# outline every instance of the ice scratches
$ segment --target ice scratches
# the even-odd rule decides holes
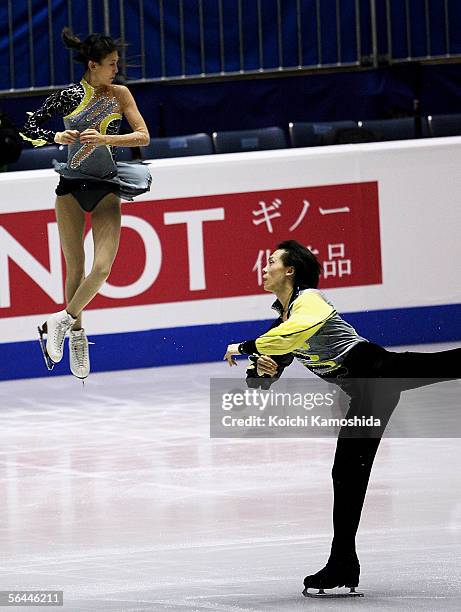
[[[157,601],[154,603],[163,605],[163,610],[168,610],[168,609],[177,611],[184,610],[194,611],[198,612],[202,610],[210,610],[218,612],[259,612],[262,608],[257,608],[237,605],[233,605],[228,603],[223,604],[215,602],[209,601],[209,597],[203,596],[205,597],[196,597],[186,598],[182,601],[166,600]],[[237,594],[237,596],[242,596],[246,598],[249,595],[245,594]],[[231,597],[235,595],[224,595],[221,597]]]
[[[210,375],[218,377],[225,363],[92,374],[84,394],[71,377],[0,382],[2,441],[0,452],[0,483],[3,517],[0,527],[2,581],[9,588],[61,587],[65,592],[63,612],[303,612],[369,612],[460,611],[459,543],[461,471],[460,440],[384,440],[374,470],[360,530],[359,552],[362,568],[363,602],[311,602],[301,596],[303,576],[324,565],[331,539],[331,468],[336,440],[230,440],[209,438],[208,382]]]
[[[455,532],[459,532],[461,529],[461,503],[457,503],[453,509],[450,516],[448,527],[450,531]]]

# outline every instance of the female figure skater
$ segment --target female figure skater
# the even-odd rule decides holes
[[[332,472],[334,495],[333,519],[334,535],[329,559],[325,567],[315,574],[305,577],[303,595],[308,596],[345,596],[336,594],[325,595],[323,590],[344,586],[352,590],[344,595],[362,595],[354,591],[359,582],[360,567],[356,552],[355,540],[373,461],[386,425],[399,400],[401,391],[460,377],[461,348],[433,353],[391,352],[360,337],[352,326],[345,322],[317,289],[321,265],[309,250],[295,241],[289,240],[279,244],[264,269],[264,289],[275,294],[277,299],[273,306],[279,312],[279,317],[267,332],[256,339],[229,345],[224,357],[231,366],[236,364],[234,354],[249,354],[256,364],[247,370],[247,382],[249,386],[267,388],[296,357],[304,366],[319,376],[340,386],[351,398],[346,418],[374,416],[381,418],[380,428],[362,428],[342,427],[339,433]],[[320,589],[319,594],[310,594],[308,588]]]
[[[22,137],[36,146],[54,143],[68,145],[68,163],[55,163],[55,169],[61,176],[56,191],[56,215],[62,248],[66,263],[66,309],[50,316],[39,331],[42,349],[49,370],[62,359],[64,337],[69,330],[70,366],[73,374],[82,379],[88,376],[90,369],[88,343],[82,324],[82,311],[97,293],[109,274],[118,249],[121,223],[120,198],[133,200],[133,197],[149,190],[151,178],[148,168],[140,163],[116,163],[113,154],[113,146],[137,147],[149,144],[149,132],[132,95],[126,86],[112,84],[118,70],[120,42],[101,34],[91,34],[83,42],[66,27],[61,34],[65,47],[76,52],[75,60],[84,64],[86,69],[82,80],[48,97],[41,108],[31,114],[23,129]],[[90,214],[94,245],[94,262],[90,274],[84,278],[84,252],[83,243],[86,212]],[[61,133],[45,130],[40,126],[56,114],[64,118],[64,129]],[[134,131],[128,134],[118,135],[123,114]],[[43,337],[46,333],[46,348]]]

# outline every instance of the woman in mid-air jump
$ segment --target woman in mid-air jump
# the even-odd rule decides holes
[[[55,168],[61,176],[56,191],[56,214],[61,244],[66,263],[66,308],[50,316],[39,330],[43,353],[49,370],[62,359],[64,338],[70,330],[70,366],[73,374],[82,379],[88,376],[90,369],[88,342],[82,323],[82,311],[95,296],[109,274],[118,249],[121,223],[120,198],[131,200],[150,189],[151,178],[147,166],[137,163],[115,162],[112,146],[137,147],[148,145],[150,141],[149,132],[132,95],[126,86],[112,84],[118,71],[120,43],[103,34],[92,34],[82,41],[67,28],[61,33],[64,45],[75,52],[75,60],[85,65],[85,72],[81,81],[51,95],[38,110],[30,115],[23,129],[22,137],[36,146],[55,143],[68,146],[68,161],[64,164],[55,163]],[[85,213],[90,213],[94,247],[94,262],[88,277],[84,276],[84,243]],[[54,132],[40,127],[53,116],[61,116],[64,121],[64,132]],[[123,114],[132,128],[132,133],[118,135]]]
[[[304,581],[304,595],[312,596],[308,588],[321,589],[315,596],[339,596],[324,594],[324,590],[345,586],[352,590],[345,595],[361,595],[354,591],[359,582],[360,569],[355,540],[372,466],[382,435],[390,417],[398,402],[402,391],[461,376],[461,348],[433,353],[391,352],[360,337],[352,326],[346,323],[317,289],[321,265],[309,250],[295,241],[290,240],[280,243],[270,257],[264,272],[264,288],[276,295],[275,309],[279,312],[279,317],[265,334],[256,339],[229,345],[224,358],[231,365],[236,365],[234,355],[249,354],[256,364],[247,370],[248,386],[268,388],[295,356],[303,365],[319,376],[340,386],[351,398],[346,418],[376,416],[382,421],[379,427],[342,427],[339,434],[332,473],[334,494],[333,520],[334,534],[330,556],[325,567],[315,574],[307,576]]]

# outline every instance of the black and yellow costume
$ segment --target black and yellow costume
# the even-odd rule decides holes
[[[433,353],[393,352],[365,340],[337,314],[332,305],[316,289],[294,290],[290,303],[286,322],[280,316],[266,333],[256,339],[240,343],[239,352],[252,355],[254,361],[259,354],[269,354],[278,364],[276,380],[295,357],[317,375],[341,387],[351,399],[346,418],[374,416],[380,419],[382,425],[379,429],[342,427],[339,434],[332,473],[334,493],[333,523],[334,535],[330,559],[326,567],[315,575],[306,577],[305,586],[309,588],[332,588],[338,584],[357,587],[360,568],[355,549],[355,540],[372,466],[382,435],[403,391],[447,380],[461,378],[461,348]],[[268,388],[274,380],[266,375],[259,377],[253,364],[247,371],[248,386]],[[277,301],[273,306],[281,313],[283,308]]]

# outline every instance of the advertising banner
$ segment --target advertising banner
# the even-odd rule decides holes
[[[378,284],[382,283],[377,183],[351,184],[196,197],[144,202],[123,209],[121,242],[118,254],[109,278],[87,309],[109,308],[261,294],[262,272],[273,246],[282,240],[293,239],[305,244],[316,254],[323,266],[322,288],[329,288]],[[0,317],[4,318],[51,312],[64,308],[64,280],[65,266],[61,253],[58,229],[53,210],[0,214]],[[91,229],[88,224],[85,240],[87,272],[91,269],[92,253]]]
[[[269,326],[274,314],[270,307],[275,296],[263,292],[262,275],[268,256],[282,240],[296,240],[312,249],[323,266],[320,289],[361,335],[386,346],[449,341],[461,338],[460,286],[456,262],[460,259],[461,185],[458,169],[461,162],[460,137],[389,143],[375,143],[159,160],[152,162],[153,188],[133,203],[123,203],[120,249],[108,279],[84,313],[84,328],[97,342],[92,351],[92,371],[220,360],[227,343],[255,337]],[[36,341],[37,328],[48,316],[64,308],[65,269],[54,210],[56,174],[51,170],[4,173],[0,178],[0,379],[46,375]],[[91,270],[93,242],[88,214],[84,240],[86,274]],[[54,372],[67,373],[67,369],[59,363]]]

